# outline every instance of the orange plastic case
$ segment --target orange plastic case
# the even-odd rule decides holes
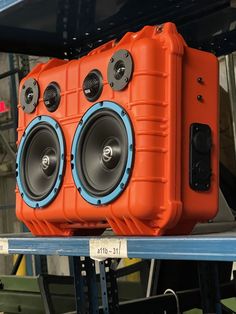
[[[32,120],[41,115],[52,117],[61,126],[65,140],[66,153],[65,170],[60,190],[54,200],[44,208],[31,208],[24,201],[17,188],[16,193],[16,213],[34,235],[61,236],[69,236],[75,234],[93,233],[109,226],[119,235],[141,235],[158,236],[164,234],[183,234],[191,231],[196,222],[213,218],[217,212],[218,206],[218,65],[216,57],[212,54],[189,48],[172,23],[167,23],[159,27],[147,26],[137,33],[127,33],[118,43],[111,41],[94,50],[80,60],[66,61],[54,59],[45,64],[38,64],[21,83],[20,92],[26,79],[33,78],[38,81],[40,93],[38,105],[32,114],[25,113],[19,104],[19,117],[18,140],[19,144],[26,128]],[[108,204],[92,205],[82,198],[74,183],[71,167],[71,148],[74,135],[79,122],[87,110],[96,102],[111,101],[118,104],[127,112],[133,128],[134,144],[134,153],[132,171],[127,185],[117,199]],[[196,191],[189,185],[190,159],[190,126],[195,123],[206,124],[211,128],[211,185],[208,191]],[[108,83],[107,74],[108,64],[113,54],[120,49],[125,49],[131,53],[134,67],[132,77],[127,87],[120,91],[114,91]],[[84,78],[92,69],[99,69],[103,78],[103,89],[99,98],[93,103],[88,101],[84,95],[82,88]],[[43,93],[50,82],[56,82],[61,88],[61,98],[57,111],[51,113],[46,108],[43,101]]]

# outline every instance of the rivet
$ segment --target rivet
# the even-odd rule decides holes
[[[113,87],[114,85],[114,83],[112,82],[110,82],[110,86]]]
[[[203,96],[201,95],[197,95],[197,100],[199,101],[203,101]]]
[[[124,78],[125,82],[128,82],[128,77],[126,77]]]
[[[127,51],[124,55],[125,59],[126,58],[130,55],[129,54]]]
[[[111,64],[112,63],[114,62],[114,58],[112,57],[110,60]]]
[[[198,77],[197,80],[198,83],[203,83],[203,78],[202,77]]]

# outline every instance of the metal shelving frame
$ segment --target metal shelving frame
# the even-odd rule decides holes
[[[107,15],[103,20],[96,16],[94,8],[102,9],[100,4],[104,3],[104,13],[107,9],[104,1],[95,0],[51,1],[42,0],[37,2],[19,1],[19,5],[13,6],[1,15],[0,28],[0,37],[2,45],[2,51],[49,56],[72,59],[83,55],[92,49],[107,41],[121,36],[128,31],[135,31],[147,24],[160,24],[168,20],[175,22],[187,43],[192,47],[212,52],[220,56],[236,51],[236,6],[234,0],[185,0],[181,1],[169,0],[151,1],[143,6],[143,1],[132,0],[124,2],[123,8],[119,9],[119,0],[113,13]],[[110,265],[111,259],[122,257],[108,252],[102,259],[108,258],[105,262],[100,262],[100,286],[103,293],[102,308],[98,306],[96,275],[94,262],[91,258],[91,243],[96,240],[102,244],[110,242],[111,246],[119,239],[126,248],[124,257],[161,260],[185,260],[198,262],[199,289],[190,293],[177,294],[181,304],[188,304],[186,296],[192,295],[199,302],[193,304],[202,303],[203,313],[224,313],[220,305],[220,295],[236,295],[236,286],[234,282],[230,285],[230,291],[223,292],[219,284],[217,262],[236,261],[236,230],[229,232],[197,236],[167,236],[154,238],[148,237],[124,237],[106,236],[100,237],[42,238],[24,234],[12,235],[0,235],[0,254],[51,255],[69,256],[72,260],[76,297],[77,313],[132,313],[153,313],[153,309],[174,311],[176,300],[174,296],[156,296],[123,304],[119,304],[118,300],[115,275]],[[53,313],[48,305],[47,313]],[[25,19],[28,25],[26,29],[24,23]],[[87,278],[82,274],[86,270]],[[49,9],[44,11],[44,5]],[[139,9],[133,11],[134,6]],[[42,11],[45,17],[41,18]],[[9,0],[5,4],[13,2]],[[87,28],[92,29],[88,33]],[[45,294],[45,299],[49,296]]]
[[[114,236],[108,237],[84,237],[58,238],[41,237],[25,236],[25,234],[14,236],[10,234],[0,238],[0,253],[1,251],[1,243],[6,243],[8,254],[52,255],[67,256],[90,256],[90,241],[96,239],[102,241],[108,239],[111,244],[114,239],[120,239],[127,242],[127,256],[130,258],[155,259],[164,260],[184,260],[207,261],[236,261],[236,232],[224,233],[220,233],[207,235],[191,236],[179,236],[147,237],[118,237]],[[108,253],[105,257],[110,258],[119,257]]]

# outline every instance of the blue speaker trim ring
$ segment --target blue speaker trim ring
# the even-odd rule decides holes
[[[77,188],[83,198],[88,202],[95,205],[100,205],[107,204],[117,198],[124,189],[128,182],[131,170],[133,158],[133,150],[134,148],[133,135],[131,123],[127,113],[126,113],[122,107],[113,102],[107,101],[97,103],[90,108],[84,115],[81,120],[82,123],[78,124],[73,140],[71,153],[73,157],[71,161],[72,171],[74,181]],[[122,120],[125,126],[127,134],[128,142],[128,152],[126,165],[124,173],[120,181],[115,189],[109,194],[105,196],[101,197],[95,197],[87,192],[83,186],[80,179],[75,164],[76,166],[78,156],[77,155],[77,151],[80,135],[84,124],[90,117],[94,112],[106,108],[116,112]]]
[[[60,187],[62,182],[63,173],[65,160],[65,150],[63,134],[61,129],[57,121],[52,118],[48,116],[42,116],[39,116],[30,122],[22,136],[19,146],[16,161],[16,178],[18,187],[21,195],[23,199],[27,205],[33,208],[41,208],[47,205],[55,198]],[[20,162],[22,158],[22,153],[24,149],[26,139],[29,133],[35,126],[43,121],[51,126],[52,126],[58,137],[60,147],[61,151],[59,170],[57,179],[53,188],[49,195],[45,198],[41,200],[37,201],[31,199],[27,194],[23,186],[21,177],[20,172],[21,174],[20,167]]]

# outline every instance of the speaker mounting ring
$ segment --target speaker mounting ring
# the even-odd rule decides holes
[[[83,122],[78,124],[73,140],[71,154],[72,154],[71,163],[73,178],[76,186],[82,197],[89,203],[95,205],[102,205],[107,204],[111,202],[117,198],[123,191],[128,182],[131,172],[133,160],[134,148],[134,144],[133,133],[130,119],[129,119],[128,115],[121,106],[113,102],[105,101],[94,104],[84,115],[81,120]],[[116,186],[109,194],[98,196],[93,195],[85,188],[78,172],[77,165],[79,158],[78,153],[78,147],[83,128],[87,121],[95,114],[105,109],[110,110],[116,114],[120,118],[124,125],[126,131],[127,137],[127,157],[126,162],[123,173]],[[109,159],[109,153],[107,147],[104,150],[105,158]]]
[[[19,191],[25,203],[29,206],[33,208],[40,208],[44,207],[50,203],[56,196],[59,189],[61,185],[63,176],[65,160],[65,147],[63,134],[61,129],[57,121],[50,117],[42,115],[37,117],[31,121],[25,130],[22,136],[18,149],[16,160],[16,178]],[[44,123],[50,126],[55,132],[57,136],[59,142],[60,150],[60,158],[58,172],[54,185],[50,192],[46,197],[41,200],[33,200],[28,194],[24,186],[22,177],[21,176],[21,161],[23,157],[23,153],[27,142],[27,138],[31,131],[41,123]]]
[[[33,78],[29,78],[23,83],[20,94],[20,103],[22,108],[24,112],[28,113],[32,113],[35,109],[38,103],[39,95],[39,87],[37,81]]]

